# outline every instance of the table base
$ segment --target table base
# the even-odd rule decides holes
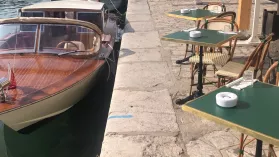
[[[194,50],[194,45],[192,45],[192,47],[191,51],[188,51],[188,46],[186,46],[185,57],[186,58],[180,59],[182,60],[178,60],[177,59],[176,64],[181,64],[185,62],[189,61],[190,57],[191,57],[195,55]],[[192,54],[190,56],[186,57],[186,54],[187,52],[191,52]]]
[[[257,139],[256,148],[255,157],[262,157],[262,141]]]
[[[189,58],[193,56],[192,55],[188,57],[184,57],[186,58],[180,60],[176,60],[176,64],[181,64],[187,61],[189,61]]]
[[[197,98],[205,94],[203,93],[198,92],[200,91],[194,91],[192,94],[187,97],[183,99],[177,99],[176,102],[177,105],[182,105],[189,101]]]
[[[189,96],[183,99],[178,99],[176,100],[176,104],[181,105],[182,105],[187,102],[187,101],[192,100],[201,96],[204,95],[203,90],[202,92],[203,86],[202,78],[203,76],[203,46],[200,46],[199,60],[198,73],[198,80],[197,91],[195,91]]]

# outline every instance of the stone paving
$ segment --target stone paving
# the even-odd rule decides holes
[[[125,28],[125,33],[122,39],[121,50],[119,58],[116,77],[109,115],[102,148],[101,157],[131,157],[154,156],[177,157],[184,156],[184,149],[180,144],[181,139],[177,137],[180,131],[178,125],[169,90],[173,85],[175,79],[172,74],[169,65],[163,59],[164,55],[158,31],[155,28],[147,1],[134,0],[130,0],[128,5],[127,16],[127,22],[129,21]]]
[[[175,18],[167,17],[165,13],[171,11],[184,8],[195,7],[203,8],[203,5],[196,5],[196,0],[129,0],[127,14],[127,23],[123,37],[119,59],[118,68],[112,100],[101,156],[106,157],[116,156],[127,157],[133,156],[140,157],[166,156],[167,157],[175,156],[206,157],[232,157],[237,156],[240,133],[207,120],[198,117],[190,113],[182,111],[181,107],[171,102],[179,98],[187,96],[189,92],[190,76],[190,69],[189,65],[178,65],[174,62],[180,58],[184,58],[185,45],[166,41],[160,41],[161,37],[167,34],[179,30],[196,26],[194,22]],[[254,48],[253,46],[236,47],[234,60],[244,62]],[[251,142],[245,150],[245,157],[252,157],[255,151],[255,142]],[[276,10],[276,5],[269,3],[261,3],[261,12],[265,9],[272,10]],[[233,3],[227,3],[227,10],[237,12],[237,2]],[[207,93],[217,88],[212,85],[208,85],[204,87],[204,92]],[[263,155],[267,156],[267,146],[264,142]],[[216,79],[212,73],[207,73],[212,79]],[[114,118],[120,115],[127,116],[120,118]],[[208,2],[212,0],[201,0],[204,2]],[[261,28],[261,21],[259,27],[259,35]],[[263,19],[261,13],[259,20]]]
[[[237,156],[237,146],[240,133],[234,131],[220,126],[212,122],[199,118],[192,114],[183,112],[180,107],[174,105],[182,139],[185,145],[185,154],[195,157],[202,156],[200,157],[209,156]],[[174,0],[170,1],[164,0],[148,0],[151,12],[151,14],[155,24],[155,28],[158,30],[160,37],[172,32],[183,29],[194,27],[194,22],[168,17],[164,14],[169,11],[192,7],[197,7],[202,8],[203,6],[197,6],[189,0],[189,1]],[[189,65],[178,65],[174,62],[179,58],[183,58],[185,48],[183,44],[178,44],[171,42],[161,41],[164,52],[170,54],[164,59],[168,60],[171,65],[173,74],[176,78],[176,82],[177,86],[173,87],[173,93],[171,93],[174,100],[178,97],[185,96],[188,92],[190,75],[189,76],[190,70]],[[244,47],[237,47],[235,52],[234,59],[240,61],[244,61],[252,51],[254,47],[250,46],[246,46]],[[245,156],[251,156],[255,153],[253,147],[256,143],[251,143],[246,150]],[[270,3],[261,5],[261,13],[264,9],[275,10],[277,7]],[[237,3],[227,5],[227,10],[237,12]],[[207,93],[217,88],[213,86],[204,86],[204,92]],[[259,25],[259,33],[260,35],[261,25]],[[260,20],[262,20],[262,15],[260,15]],[[264,153],[266,156],[266,148]]]

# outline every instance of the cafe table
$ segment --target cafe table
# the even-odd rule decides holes
[[[257,139],[256,152],[256,157],[261,157],[262,153],[262,141],[275,145],[279,146],[279,126],[277,121],[279,118],[278,110],[279,112],[279,87],[257,81],[253,84],[241,90],[238,90],[225,86],[187,103],[181,107],[184,110],[193,113],[202,117],[216,122],[245,134],[255,137]],[[231,108],[225,108],[221,107],[216,104],[216,94],[221,92],[228,92],[235,93],[238,97],[238,101],[236,106]]]
[[[179,18],[195,21],[199,21],[210,18],[215,17],[221,14],[221,12],[219,13],[214,12],[209,10],[197,9],[192,9],[191,11],[191,8],[189,13],[181,13],[180,10],[176,11],[168,12],[167,15],[171,17]]]
[[[177,99],[176,102],[178,104],[183,104],[188,101],[201,96],[203,95],[203,90],[202,92],[203,86],[202,82],[203,72],[203,64],[202,60],[203,56],[203,48],[204,46],[211,47],[220,47],[225,43],[234,39],[238,37],[238,34],[236,34],[226,33],[214,30],[200,29],[195,30],[201,32],[201,37],[195,38],[191,38],[189,34],[190,34],[190,32],[184,31],[180,31],[169,34],[162,37],[162,40],[170,41],[195,45],[200,46],[198,73],[198,80],[197,91],[193,92],[192,95],[189,96],[183,99]]]
[[[176,11],[169,12],[168,11],[167,16],[172,17],[185,19],[195,21],[196,23],[196,28],[199,28],[200,21],[206,19],[215,17],[221,14],[222,13],[215,13],[209,10],[197,9],[190,9],[190,12],[188,13],[181,13],[180,10]],[[180,64],[186,61],[188,61],[191,56],[190,57],[186,57],[183,59],[175,61],[177,62],[175,63]],[[192,46],[192,55],[194,54],[194,50]],[[187,49],[186,50],[187,52]]]

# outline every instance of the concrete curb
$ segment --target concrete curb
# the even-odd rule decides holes
[[[125,34],[123,35],[114,89],[102,148],[101,157],[119,156],[124,157],[161,156],[176,157],[182,155],[183,149],[177,143],[177,137],[179,130],[169,91],[169,87],[173,85],[174,80],[172,79],[170,70],[166,62],[162,61],[161,54],[161,44],[158,32],[155,30],[149,7],[147,0],[128,0],[128,6],[126,20]]]

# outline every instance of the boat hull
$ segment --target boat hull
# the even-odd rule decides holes
[[[0,115],[0,119],[7,125],[13,129],[17,131],[33,124],[44,119],[57,115],[67,110],[82,99],[92,88],[96,84],[98,77],[97,77],[104,67],[102,64],[99,68],[94,71],[89,75],[83,79],[69,87],[50,96],[32,103],[16,109],[9,112],[4,113]]]

